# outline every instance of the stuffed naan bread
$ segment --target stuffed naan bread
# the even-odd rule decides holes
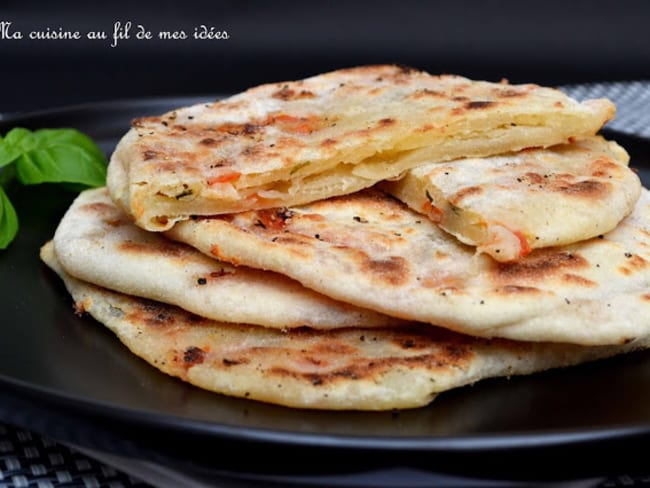
[[[650,334],[650,192],[644,189],[633,212],[608,234],[572,245],[539,249],[515,262],[501,263],[462,244],[428,219],[387,194],[372,189],[296,207],[254,211],[215,217],[202,217],[178,223],[166,234],[220,260],[284,273],[310,288],[336,299],[405,319],[426,322],[476,336],[509,338],[518,340],[568,342],[586,345],[619,344]]]
[[[641,191],[641,183],[637,174],[628,167],[629,156],[624,149],[614,142],[609,142],[600,137],[591,138],[543,149],[528,149],[520,152],[483,158],[461,159],[449,162],[434,162],[409,170],[405,177],[397,181],[387,182],[382,188],[409,205],[413,209],[424,214],[463,242],[477,247],[477,251],[487,253],[499,261],[515,260],[529,253],[532,249],[569,244],[595,237],[610,231],[633,210]]]
[[[487,156],[534,146],[548,146],[594,135],[614,114],[614,105],[606,99],[578,102],[556,90],[531,84],[517,85],[476,81],[452,75],[435,76],[416,70],[387,65],[344,69],[297,81],[263,85],[221,101],[181,108],[160,116],[138,118],[116,148],[109,163],[107,184],[112,197],[143,229],[163,231],[193,215],[207,215],[302,204],[363,189],[383,179],[396,177],[406,170],[428,161]]]
[[[428,404],[438,393],[491,377],[527,374],[555,367],[563,367],[648,347],[648,338],[621,346],[585,347],[570,345],[480,339],[421,324],[381,329],[351,328],[321,331],[305,328],[282,331],[249,325],[218,322],[197,316],[176,307],[115,292],[78,280],[65,273],[56,260],[53,247],[50,242],[41,249],[41,258],[60,275],[71,295],[78,313],[86,312],[113,332],[132,352],[163,372],[204,389],[223,394],[297,408],[341,410],[386,410],[418,407]]]
[[[170,240],[157,233],[150,233],[137,227],[113,204],[105,188],[84,191],[77,197],[60,222],[53,239],[57,257],[66,272],[80,279],[117,291],[176,305],[200,315],[220,321],[249,323],[282,329],[306,326],[319,329],[356,326],[377,327],[395,323],[395,319],[323,296],[280,274],[243,267],[236,267],[207,257],[193,248]]]

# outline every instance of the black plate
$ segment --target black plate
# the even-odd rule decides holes
[[[191,462],[194,468],[263,474],[348,473],[391,466],[409,466],[430,472],[504,478],[559,477],[615,473],[619,470],[642,469],[645,461],[640,454],[650,445],[650,353],[637,353],[567,369],[518,378],[489,380],[440,395],[429,407],[409,411],[372,413],[300,411],[211,394],[166,376],[132,355],[111,333],[88,317],[75,316],[61,281],[38,260],[38,248],[51,237],[60,218],[75,195],[55,187],[43,186],[29,189],[12,188],[11,196],[19,212],[21,227],[17,240],[0,257],[0,418],[48,435],[88,447],[181,464]],[[216,97],[110,102],[31,114],[0,122],[0,134],[13,127],[74,127],[89,133],[108,154],[133,118]],[[646,185],[650,182],[650,142],[618,134],[608,133],[627,148]],[[271,453],[283,455],[280,461],[267,462]],[[587,461],[579,461],[575,455],[588,453]]]

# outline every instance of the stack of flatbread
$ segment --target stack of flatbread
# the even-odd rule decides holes
[[[82,192],[64,216],[52,240],[42,247],[41,258],[63,278],[79,313],[87,312],[111,329],[130,350],[164,372],[214,392],[299,408],[373,410],[411,408],[428,404],[438,393],[489,377],[528,374],[646,348],[650,343],[650,195],[631,168],[626,150],[597,134],[616,109],[608,99],[577,102],[554,88],[475,81],[457,76],[438,76],[397,66],[369,66],[331,72],[299,81],[263,85],[214,103],[196,105],[136,120],[113,151],[106,187]]]

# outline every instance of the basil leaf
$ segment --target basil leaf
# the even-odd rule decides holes
[[[16,212],[4,189],[15,176],[22,184],[62,183],[79,191],[87,186],[96,187],[105,185],[107,164],[105,155],[95,143],[86,135],[74,129],[43,129],[33,132],[24,128],[14,128],[7,133],[4,138],[0,136],[0,250],[6,248],[15,237],[18,229],[18,220]]]
[[[18,148],[23,152],[29,151],[37,146],[37,142],[32,131],[21,127],[17,127],[10,130],[5,136],[3,143]]]
[[[77,183],[87,186],[96,187],[105,185],[107,160],[105,156],[99,148],[89,137],[74,129],[42,129],[32,133],[33,142],[26,138],[21,141],[21,147],[29,149],[16,159],[16,175],[19,181],[24,184],[37,184],[47,182],[56,182]],[[10,137],[12,131],[6,136],[5,141]]]
[[[0,168],[7,165],[11,163],[20,156],[21,152],[19,148],[13,147],[15,146],[4,145],[0,143]]]
[[[18,219],[15,210],[1,185],[0,187],[0,250],[6,249],[16,236],[18,228]]]
[[[91,138],[83,133],[75,129],[69,129],[64,128],[60,129],[41,129],[32,133],[40,146],[69,145],[73,145],[82,148],[96,159],[106,161],[105,155]]]
[[[22,144],[24,142],[28,144],[25,132],[32,134],[25,129],[17,128],[11,130],[4,139],[0,136],[0,168],[11,163],[16,159],[24,152]]]

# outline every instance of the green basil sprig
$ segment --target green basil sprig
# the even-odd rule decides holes
[[[14,239],[19,227],[17,214],[5,191],[10,181],[15,180],[25,185],[31,185],[43,183],[70,183],[85,187],[97,187],[105,185],[107,161],[105,155],[90,137],[75,129],[42,129],[33,131],[23,128],[13,128],[4,137],[0,136],[0,201],[0,249],[5,249]]]

